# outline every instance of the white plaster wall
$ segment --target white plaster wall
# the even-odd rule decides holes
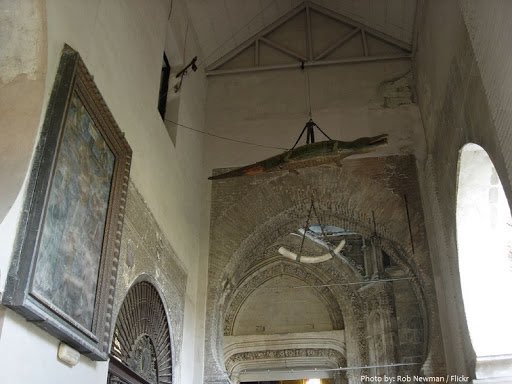
[[[510,147],[512,143],[510,124],[510,83],[512,79],[509,48],[511,3],[507,1],[464,1],[425,0],[421,2],[421,12],[418,21],[418,48],[416,56],[416,67],[418,98],[427,140],[427,160],[418,164],[428,237],[436,286],[447,368],[447,372],[470,375],[474,373],[475,356],[467,328],[461,291],[456,238],[456,186],[458,169],[459,151],[467,142],[479,144],[487,151],[496,168],[510,203],[512,192],[510,178],[512,166]],[[498,296],[505,303],[508,299],[507,292],[503,292]]]
[[[181,383],[200,383],[202,379],[202,358],[203,338],[195,333],[197,327],[201,332],[204,322],[204,308],[197,305],[197,298],[204,296],[198,289],[198,282],[206,279],[198,275],[201,246],[206,240],[200,238],[201,217],[205,215],[206,178],[203,177],[202,136],[190,131],[178,129],[177,145],[174,147],[157,110],[157,104],[162,58],[164,47],[181,46],[182,52],[167,52],[168,56],[176,55],[171,62],[188,61],[195,55],[202,55],[197,45],[194,29],[190,24],[186,44],[166,41],[170,3],[166,0],[139,1],[103,0],[49,0],[46,4],[48,39],[48,57],[44,109],[50,95],[64,42],[77,50],[91,73],[102,95],[133,150],[131,177],[187,271],[188,281],[186,297],[181,372]],[[72,369],[63,366],[56,359],[58,341],[7,310],[0,333],[0,356],[7,355],[0,382],[11,383],[45,382],[52,383],[100,383],[106,380],[106,363],[94,363],[83,356],[78,366]],[[179,122],[199,129],[203,128],[206,80],[202,68],[186,77],[181,88]],[[171,20],[180,35],[174,38],[179,41],[188,21],[187,9],[183,1],[175,0]],[[10,248],[5,242],[2,246],[2,266],[9,264]],[[27,368],[27,364],[41,360],[41,368]],[[5,237],[12,240],[12,222]],[[28,346],[31,353],[21,357]],[[16,218],[19,212],[12,212],[10,216]]]
[[[0,133],[0,222],[2,221],[13,203],[21,188],[30,159],[31,149],[33,145],[40,118],[46,71],[46,27],[45,0],[1,0],[0,5]]]
[[[495,0],[491,1],[481,0],[460,0],[461,11],[464,18],[484,87],[492,117],[495,125],[498,144],[497,152],[501,155],[494,155],[494,163],[498,156],[503,158],[506,169],[498,169],[505,185],[505,189],[509,202],[512,202],[512,188],[508,188],[512,183],[512,152],[510,148],[512,141],[512,109],[510,105],[512,101],[512,54],[510,50],[510,42],[512,38],[512,29],[510,23],[512,16],[512,2],[504,0]]]
[[[421,153],[424,141],[418,107],[412,104],[391,108],[382,108],[383,98],[379,93],[381,84],[399,78],[411,70],[411,60],[394,61],[335,66],[308,69],[310,79],[312,112],[314,121],[333,139],[348,141],[364,136],[370,136],[389,133],[389,146],[368,156],[411,153]],[[207,105],[207,126],[211,133],[236,139],[275,147],[290,148],[298,137],[308,118],[305,73],[294,69],[245,74],[209,77]],[[278,149],[268,149],[210,137],[206,139],[207,168],[231,167],[248,164],[282,152]],[[323,136],[317,132],[316,141],[325,140]]]
[[[315,294],[313,288],[304,287],[305,283],[297,278],[286,276],[281,276],[272,279],[262,285],[248,297],[239,310],[234,324],[233,335],[275,334],[320,331],[327,331],[333,329],[327,308]],[[264,330],[257,331],[257,327],[264,327]]]
[[[4,315],[1,326],[0,353],[1,368],[0,373],[0,383],[13,384],[39,383],[43,384],[66,383],[105,383],[108,367],[108,362],[94,362],[82,356],[78,365],[72,368],[57,360],[57,349],[60,342],[33,324],[27,323],[22,317],[7,309],[0,309],[0,320]]]

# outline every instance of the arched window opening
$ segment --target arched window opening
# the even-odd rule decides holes
[[[118,315],[113,336],[109,369],[108,384],[172,384],[172,354],[169,328],[165,308],[157,291],[150,283],[142,281],[131,288],[123,302]]]
[[[476,356],[486,356],[512,353],[512,330],[510,326],[512,317],[512,306],[509,299],[512,292],[512,221],[510,208],[497,172],[489,156],[479,145],[467,144],[461,150],[459,164],[456,214],[457,226],[457,241],[462,292],[467,322]]]

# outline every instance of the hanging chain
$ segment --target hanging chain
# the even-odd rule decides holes
[[[324,231],[324,230],[321,218],[319,216],[313,204],[313,211],[314,213],[317,218],[321,231],[324,241],[329,245],[327,242],[327,237]],[[330,251],[330,246],[329,249]]]
[[[300,262],[300,258],[302,253],[304,243],[307,231],[309,230],[309,223],[311,216],[312,210],[314,206],[314,202],[312,197],[311,202],[311,204],[309,209],[308,216],[306,222],[306,224],[304,228],[304,232],[302,237],[301,244],[300,248],[299,253],[296,260],[299,262]]]
[[[300,263],[300,260],[301,256],[306,235],[309,230],[312,213],[314,213],[321,231],[324,240],[327,245],[328,245],[329,251],[332,251],[330,245],[327,241],[327,235],[326,235],[324,230],[324,226],[320,217],[315,207],[314,203],[314,199],[315,198],[311,197],[311,202],[307,217],[306,224],[304,228],[304,232],[302,238],[298,256],[296,260]]]

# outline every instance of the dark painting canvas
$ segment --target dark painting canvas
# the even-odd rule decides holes
[[[67,113],[53,178],[50,190],[38,252],[35,277],[33,283],[33,293],[48,302],[90,331],[92,325],[100,261],[115,158],[84,105],[77,95],[73,93]]]
[[[132,151],[125,137],[108,108],[78,52],[65,45],[62,51],[60,62],[32,163],[11,263],[1,302],[69,346],[95,360],[107,361],[110,342],[110,334],[116,282]]]

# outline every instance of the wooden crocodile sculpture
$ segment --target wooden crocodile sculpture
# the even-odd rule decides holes
[[[209,177],[210,180],[216,180],[244,176],[250,176],[270,172],[286,170],[294,173],[298,169],[326,164],[332,162],[338,162],[347,157],[358,154],[367,153],[387,144],[387,133],[372,137],[364,137],[348,142],[333,140],[323,141],[304,145],[284,152],[280,154],[258,162],[218,175]]]

